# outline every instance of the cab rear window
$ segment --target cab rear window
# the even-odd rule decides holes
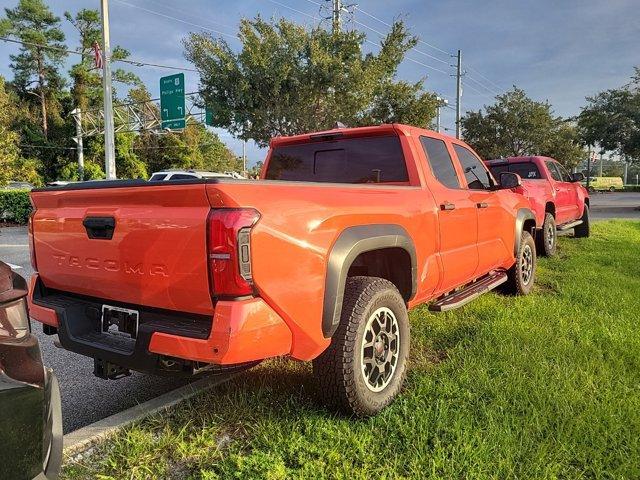
[[[494,178],[498,179],[501,172],[509,172],[518,174],[523,179],[540,179],[542,178],[538,167],[532,162],[523,162],[521,163],[502,164],[496,165],[490,165],[489,168]]]
[[[401,183],[409,181],[405,160],[398,136],[377,136],[373,137],[339,138],[331,140],[281,146],[272,151],[265,179],[276,180],[322,182],[339,183]]]

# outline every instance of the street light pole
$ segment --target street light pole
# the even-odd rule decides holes
[[[441,134],[441,108],[448,105],[449,101],[445,99],[438,96],[436,97],[437,105],[436,127],[436,131]]]
[[[103,41],[103,95],[104,122],[105,162],[105,167],[107,179],[116,179],[115,150],[114,125],[113,116],[112,93],[112,84],[110,62],[111,56],[109,26],[108,0],[101,0],[102,25]]]

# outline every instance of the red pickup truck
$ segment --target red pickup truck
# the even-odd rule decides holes
[[[94,358],[96,376],[115,379],[133,370],[168,375],[189,375],[246,368],[266,358],[282,356],[312,362],[321,398],[329,405],[360,416],[373,415],[394,399],[403,384],[409,347],[408,308],[428,301],[436,312],[456,308],[498,285],[521,295],[530,292],[535,278],[536,256],[534,238],[535,218],[527,199],[509,190],[519,184],[519,176],[503,172],[499,187],[478,156],[463,142],[425,130],[399,124],[328,131],[273,139],[260,180],[200,179],[162,182],[122,181],[89,182],[34,190],[30,234],[34,270],[30,296],[31,316],[44,324],[45,333],[58,335],[63,348]]]
[[[529,198],[536,217],[537,231],[536,238],[538,253],[547,256],[553,255],[556,250],[557,230],[568,230],[573,228],[576,237],[589,237],[589,196],[587,191],[580,183],[585,177],[580,173],[570,173],[558,162],[554,158],[539,156],[512,157],[485,161],[494,176],[498,177],[502,172],[510,172],[518,174],[522,179],[522,185],[514,190]]]

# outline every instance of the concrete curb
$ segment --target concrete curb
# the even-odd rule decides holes
[[[68,458],[76,456],[93,446],[118,432],[122,428],[134,422],[177,404],[226,381],[234,375],[218,377],[212,376],[198,380],[135,406],[64,435],[64,456]]]

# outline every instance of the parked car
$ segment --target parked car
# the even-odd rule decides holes
[[[618,177],[590,177],[589,182],[588,188],[590,192],[601,191],[608,191],[613,192],[617,190],[624,190],[622,178]],[[586,188],[586,181],[582,183]]]
[[[62,458],[62,427],[60,397],[57,380],[52,371],[44,367],[37,339],[31,332],[27,308],[27,285],[24,279],[12,271],[9,266],[0,262],[0,472],[0,478],[13,480],[43,478],[50,479],[57,478]]]
[[[587,191],[579,182],[584,178],[581,173],[571,174],[558,162],[553,158],[538,156],[528,157],[511,157],[504,159],[489,160],[486,162],[493,175],[497,177],[504,172],[517,173],[522,179],[522,185],[515,190],[529,199],[536,217],[537,232],[536,237],[538,254],[549,256],[556,252],[557,230],[565,230],[574,229],[575,237],[588,237],[590,229],[589,214],[589,196]]]
[[[244,179],[244,177],[236,172],[212,172],[189,170],[166,170],[168,171],[155,172],[149,179],[150,182],[177,180],[191,180],[196,179],[219,178],[229,178]]]
[[[428,130],[402,125],[383,125],[273,138],[260,180],[204,179],[198,182],[164,182],[114,181],[35,190],[31,196],[36,209],[30,226],[34,271],[30,304],[32,317],[43,323],[46,334],[57,334],[63,348],[94,358],[95,374],[103,378],[118,378],[133,370],[158,374],[191,375],[204,371],[247,368],[266,358],[284,356],[305,361],[312,360],[322,399],[329,405],[360,416],[376,414],[399,393],[405,376],[409,346],[408,308],[427,302],[432,310],[443,311],[459,307],[497,286],[518,294],[529,294],[534,282],[536,264],[535,217],[528,200],[510,190],[520,184],[517,174],[502,172],[499,187],[480,159],[466,143]]]

